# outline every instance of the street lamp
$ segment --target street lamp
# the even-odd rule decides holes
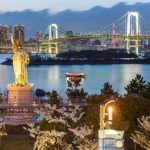
[[[112,122],[113,118],[113,109],[110,105],[109,107],[110,104],[115,102],[115,100],[111,100],[109,101],[105,104],[104,105],[100,105],[100,129],[98,133],[99,141],[99,145],[98,150],[103,150],[107,149],[107,147],[117,150],[122,149],[120,150],[124,150],[124,146],[123,148],[124,142],[123,138],[124,132],[125,131],[120,131],[114,130],[109,127]],[[108,117],[107,121],[105,121],[105,118],[107,115]],[[107,114],[106,111],[106,107],[107,109]]]
[[[108,107],[108,120],[111,121],[112,121],[112,114],[113,110],[112,107]]]
[[[108,101],[105,105],[100,105],[100,130],[103,130],[105,127],[105,116],[107,115],[108,116],[108,120],[111,121],[112,121],[112,118],[113,114],[112,116],[113,108],[112,107],[108,107],[108,113],[105,112],[107,107],[110,103],[114,103],[115,101],[116,100],[112,100]]]

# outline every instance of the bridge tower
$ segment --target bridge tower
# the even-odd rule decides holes
[[[57,42],[53,42],[53,40],[58,39],[58,25],[56,24],[50,24],[48,27],[48,34],[49,32],[48,41],[49,39],[48,46],[48,52],[52,54],[57,54],[58,52],[58,43]]]
[[[58,39],[58,25],[56,24],[53,24],[49,25],[49,40]]]
[[[116,33],[115,24],[113,22],[112,30],[112,34],[113,36],[117,34]],[[111,46],[114,47],[116,46],[116,39],[114,37],[111,42]]]
[[[139,53],[139,45],[138,47],[139,40],[138,38],[134,39],[132,39],[131,41],[130,36],[136,36],[140,35],[141,30],[140,32],[139,17],[139,13],[137,12],[129,12],[131,11],[127,12],[127,26],[126,30],[127,40],[126,38],[127,44],[127,52],[130,53],[131,47],[135,47],[135,52],[137,56]],[[130,42],[134,43],[134,46],[130,44],[132,43]]]

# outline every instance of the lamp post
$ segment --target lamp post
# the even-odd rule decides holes
[[[97,149],[102,150],[106,150],[107,148],[115,150],[124,150],[123,145],[124,141],[123,139],[124,131],[118,131],[110,129],[110,127],[109,126],[113,119],[113,108],[108,106],[109,106],[109,104],[116,102],[114,101],[116,100],[111,100],[109,101],[105,104],[104,105],[100,105],[100,122],[99,139],[99,148]],[[106,121],[105,122],[105,117],[108,116],[108,120]],[[108,108],[107,113],[106,112],[106,108],[109,107]]]
[[[116,100],[112,100],[108,101],[105,105],[100,105],[100,130],[103,130],[105,127],[105,116],[108,115],[108,120],[112,121],[112,115],[113,117],[112,113],[113,111],[112,107],[109,107],[108,112],[109,113],[104,112],[106,111],[106,107],[111,103],[114,103],[115,101]]]
[[[112,117],[113,113],[112,115],[113,110],[112,107],[109,107],[108,110],[108,120],[111,121],[112,121],[112,120],[113,115]]]

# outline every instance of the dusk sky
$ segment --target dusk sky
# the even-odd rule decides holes
[[[141,1],[141,0],[121,0],[123,1],[117,0],[0,0],[0,12],[13,11],[21,11],[25,9],[40,10],[45,9],[49,9],[51,13],[52,12],[54,13],[68,9],[75,10],[84,10],[89,9],[95,6],[111,7],[112,6],[118,4],[116,3],[124,2],[128,4],[133,4]],[[142,0],[142,2],[143,3],[150,2],[150,0]]]

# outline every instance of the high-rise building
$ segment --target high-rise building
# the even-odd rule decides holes
[[[14,28],[15,29],[14,34],[15,34],[14,37],[15,35],[15,40],[19,40],[17,39],[22,40],[20,41],[24,43],[25,36],[25,32],[24,34],[25,30],[24,32],[25,28],[24,25],[15,25]]]
[[[9,37],[8,32],[10,29],[11,31],[11,26],[5,25],[0,25],[0,45],[6,45],[8,42]]]

